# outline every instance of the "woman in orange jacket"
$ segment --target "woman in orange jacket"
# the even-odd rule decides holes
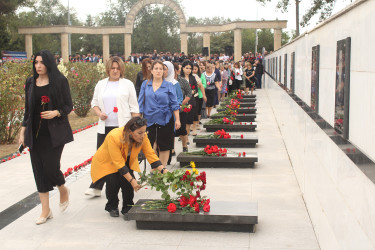
[[[91,175],[93,183],[103,178],[106,183],[106,191],[107,203],[104,209],[109,212],[111,217],[118,217],[119,213],[118,206],[119,202],[118,195],[119,190],[121,187],[123,200],[122,214],[126,215],[133,204],[134,191],[138,191],[141,187],[136,180],[134,176],[134,171],[140,172],[138,160],[138,154],[142,151],[151,165],[151,169],[158,169],[162,174],[169,171],[164,167],[155,153],[146,134],[147,119],[136,117],[130,120],[124,127],[113,129],[106,137],[104,142],[95,154],[92,161],[91,168]]]

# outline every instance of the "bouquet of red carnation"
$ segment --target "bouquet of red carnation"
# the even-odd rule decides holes
[[[217,130],[214,134],[215,135],[219,138],[222,139],[227,139],[231,138],[231,135],[228,135],[230,134],[224,131],[226,130],[222,129],[221,130]]]
[[[162,192],[162,200],[151,200],[146,202],[142,209],[148,210],[165,209],[170,213],[175,213],[178,209],[182,215],[189,213],[199,213],[202,208],[204,212],[210,212],[210,200],[206,196],[202,196],[201,192],[206,189],[206,174],[204,171],[200,173],[196,170],[194,162],[190,162],[191,170],[178,169],[164,174],[157,172],[146,175],[145,170],[141,175],[140,173],[141,179],[140,180],[142,185],[147,185],[157,190]],[[172,198],[169,191],[171,191],[179,196],[175,198]]]
[[[218,146],[216,145],[212,146],[208,145],[204,148],[204,153],[205,151],[206,155],[211,156],[226,156],[227,154],[227,149],[225,148],[221,149],[223,148],[218,148]]]
[[[191,111],[192,107],[193,106],[189,104],[185,104],[181,106],[181,110],[186,113],[189,113]]]

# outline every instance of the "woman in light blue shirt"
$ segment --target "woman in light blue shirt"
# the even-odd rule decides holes
[[[147,120],[147,129],[150,142],[155,152],[159,152],[159,157],[163,165],[166,167],[170,150],[173,149],[174,135],[174,129],[179,129],[181,125],[180,123],[179,112],[180,107],[177,101],[175,89],[172,83],[164,80],[163,77],[163,73],[164,66],[162,62],[156,59],[152,64],[151,69],[151,80],[145,80],[142,84],[138,100],[140,111]]]

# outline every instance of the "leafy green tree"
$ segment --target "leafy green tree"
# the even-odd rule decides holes
[[[299,21],[299,3],[303,0],[279,0],[277,6],[278,9],[281,9],[282,12],[288,12],[288,9],[292,1],[294,1],[296,8],[296,36],[299,36],[299,26],[305,27],[305,26],[309,25],[311,18],[316,15],[319,15],[319,19],[318,23],[322,22],[331,16],[334,7],[338,0],[317,0],[311,1],[311,6],[302,17],[302,22]],[[273,0],[256,0],[264,5],[268,2],[270,2]],[[350,0],[341,0],[339,1],[346,2]]]

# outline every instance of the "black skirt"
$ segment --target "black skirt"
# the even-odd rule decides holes
[[[30,155],[34,177],[36,184],[38,192],[43,193],[47,192],[52,191],[54,186],[60,186],[65,184],[65,179],[60,169],[60,161],[64,145],[59,146],[54,148],[52,147],[51,138],[49,135],[43,135],[39,134],[37,139],[34,136],[34,147],[30,151]]]
[[[174,148],[174,117],[172,114],[170,121],[164,126],[163,126],[156,124],[153,125],[148,127],[147,128],[148,137],[152,147],[156,141],[159,150],[162,151],[170,150]]]

